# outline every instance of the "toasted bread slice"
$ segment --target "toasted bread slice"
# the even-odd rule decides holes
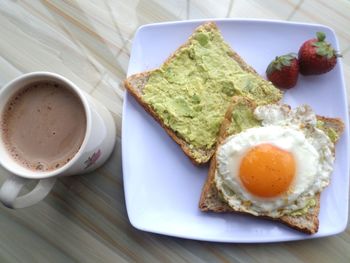
[[[228,206],[225,201],[221,198],[214,181],[217,164],[216,156],[215,153],[211,160],[207,179],[202,192],[199,204],[199,208],[203,211],[222,212],[239,212],[246,213],[244,212],[235,210]],[[308,234],[315,234],[318,230],[319,222],[318,217],[320,205],[320,195],[319,192],[316,196],[316,205],[310,208],[307,213],[301,216],[291,216],[285,215],[278,219],[267,217],[266,218],[278,221],[289,226],[290,227]],[[228,109],[220,130],[219,143],[223,141],[227,137],[233,134],[241,132],[238,129],[232,130],[232,123],[234,120],[233,114],[235,114],[234,110],[239,104],[246,108],[246,109],[250,107],[252,114],[256,106],[251,100],[241,97],[233,97],[232,103]],[[335,144],[344,129],[344,124],[340,119],[317,116],[318,120],[322,121],[322,126],[318,127],[326,132]],[[244,128],[249,128],[249,125]]]
[[[190,141],[185,139],[179,132],[175,130],[165,123],[161,116],[154,107],[145,101],[144,96],[144,90],[146,87],[149,79],[156,70],[153,70],[129,76],[124,82],[125,87],[148,113],[163,127],[168,134],[182,149],[187,156],[196,164],[202,164],[208,162],[215,151],[215,144],[210,147],[201,147],[193,145]],[[199,33],[214,32],[217,34],[219,30],[214,22],[208,22],[198,27],[190,37],[187,42],[176,50],[163,64],[161,68],[166,66],[175,61],[181,52],[187,52],[183,50],[189,46],[197,43],[196,37],[197,37]],[[265,80],[263,80],[253,68],[245,63],[242,58],[227,45],[219,33],[220,44],[228,48],[229,52],[225,53],[227,56],[232,58],[245,72],[253,74],[259,78],[265,86],[273,87],[271,83]],[[273,103],[278,101],[282,98],[282,93],[278,89],[274,89],[276,97],[265,103]],[[230,102],[229,97],[219,105],[224,104],[228,106]],[[226,110],[225,106],[222,112],[222,120]],[[262,94],[267,95],[262,86],[261,88]],[[202,112],[204,116],[209,112]],[[217,132],[215,139],[219,131],[219,126]]]

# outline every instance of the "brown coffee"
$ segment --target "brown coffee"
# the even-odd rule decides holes
[[[48,171],[56,169],[62,166],[72,159],[79,150],[84,138],[86,129],[86,117],[83,104],[76,94],[71,91],[63,85],[53,82],[44,81],[31,84],[23,88],[11,97],[3,111],[1,122],[3,140],[9,152],[19,163],[28,168],[33,170]]]

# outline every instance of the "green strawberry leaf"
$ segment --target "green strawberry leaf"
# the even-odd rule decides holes
[[[328,54],[328,53],[325,49],[321,48],[318,48],[317,50],[317,54],[321,56],[327,56]]]
[[[290,64],[291,64],[289,60],[285,59],[286,60],[281,60],[281,64],[285,66],[290,66]]]
[[[274,63],[270,63],[268,66],[266,71],[267,75],[270,75],[273,71],[273,65],[272,64]]]
[[[297,54],[293,53],[291,53],[281,56],[277,56],[268,66],[266,70],[266,72],[268,75],[272,73],[277,70],[279,71],[282,70],[283,67],[287,67],[291,66],[291,62],[296,58]]]
[[[335,54],[329,53],[327,53],[327,59],[331,59]]]

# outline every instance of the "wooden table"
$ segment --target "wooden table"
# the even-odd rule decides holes
[[[121,134],[121,116],[124,90],[122,82],[126,75],[132,39],[136,29],[142,24],[165,21],[215,17],[262,18],[321,23],[332,27],[336,32],[340,42],[343,58],[346,81],[350,83],[350,1],[315,1],[311,0],[263,1],[227,0],[223,1],[203,0],[179,0],[175,1],[137,0],[122,1],[110,0],[32,1],[0,0],[0,86],[25,72],[42,70],[56,72],[70,79],[80,87],[102,102],[112,112],[115,119],[119,138]],[[32,207],[15,211],[0,206],[0,262],[121,262],[125,261],[140,262],[350,262],[350,228],[340,235],[321,239],[297,242],[269,244],[222,244],[179,239],[142,232],[135,229],[130,225],[126,213],[122,181],[120,139],[118,139],[114,154],[103,167],[91,174],[60,179],[49,196],[42,202]],[[0,183],[9,175],[1,168]]]

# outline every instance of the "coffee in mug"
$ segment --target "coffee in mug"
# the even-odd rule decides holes
[[[6,105],[2,114],[1,123],[2,135],[5,146],[13,158],[23,166],[29,169],[39,171],[50,171],[61,167],[71,160],[78,151],[84,139],[86,128],[86,119],[84,107],[79,97],[71,90],[66,87],[62,84],[52,81],[40,81],[25,86],[10,97]]]

